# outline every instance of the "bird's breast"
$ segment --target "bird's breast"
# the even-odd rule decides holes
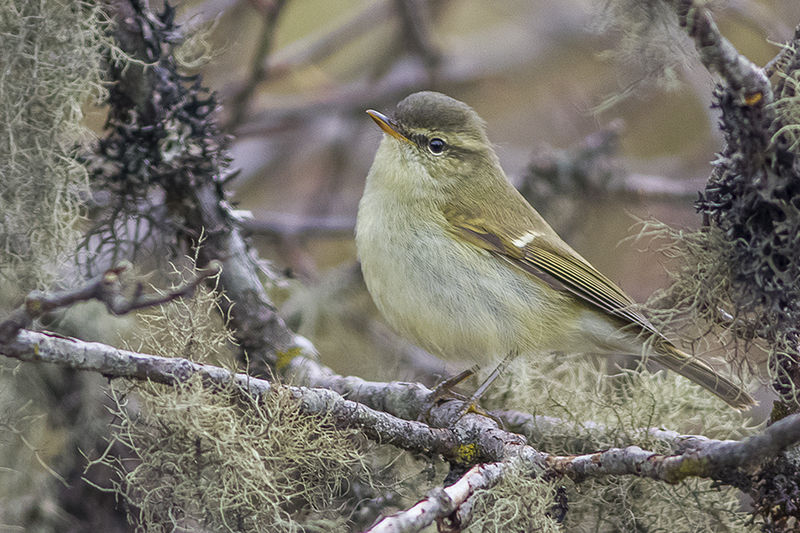
[[[545,348],[550,322],[559,318],[553,311],[551,299],[561,297],[536,279],[512,268],[488,252],[456,238],[447,231],[445,220],[433,206],[401,205],[389,195],[366,191],[359,206],[356,242],[366,285],[376,305],[390,324],[400,333],[435,355],[479,362],[500,357],[511,351],[522,352]]]

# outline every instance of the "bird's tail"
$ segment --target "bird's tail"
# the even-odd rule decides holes
[[[753,397],[741,387],[716,372],[709,366],[696,358],[685,353],[667,341],[661,341],[657,348],[657,356],[650,359],[694,382],[716,395],[732,407],[738,410],[745,410],[756,403]]]

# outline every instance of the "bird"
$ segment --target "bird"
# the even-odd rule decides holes
[[[623,290],[568,245],[508,180],[487,134],[485,123],[469,105],[438,92],[424,91],[411,94],[398,103],[392,117],[371,109],[366,111],[384,133],[369,171],[358,207],[355,241],[364,280],[370,296],[388,323],[400,334],[431,353],[446,359],[462,359],[481,365],[501,361],[471,399],[474,403],[514,357],[556,353],[626,354],[644,358],[689,379],[740,411],[756,403],[749,393],[699,359],[680,350],[657,329]]]

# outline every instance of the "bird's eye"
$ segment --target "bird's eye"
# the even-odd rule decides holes
[[[445,148],[445,143],[442,139],[438,138],[434,138],[428,141],[428,147],[431,153],[435,155],[439,155],[442,154]]]

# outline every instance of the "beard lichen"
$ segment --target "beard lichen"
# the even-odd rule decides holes
[[[103,464],[115,473],[108,489],[117,493],[137,531],[172,531],[200,527],[224,531],[330,531],[344,528],[355,503],[348,489],[354,484],[372,485],[366,458],[366,443],[355,431],[339,429],[331,417],[305,415],[289,390],[276,382],[269,393],[257,398],[232,383],[211,386],[196,376],[186,382],[168,386],[148,382],[113,385],[110,391],[116,421],[106,454],[90,463],[87,470]],[[194,361],[233,365],[231,334],[219,316],[218,293],[200,286],[192,298],[181,299],[138,313],[140,325],[138,336],[125,344],[140,351],[185,357]],[[173,265],[173,281],[176,286],[193,277],[197,250],[194,257],[187,257],[182,265]]]
[[[473,533],[491,531],[524,531],[544,533],[554,533],[562,531],[561,521],[566,508],[561,508],[562,503],[561,488],[556,482],[545,480],[540,475],[510,470],[499,483],[490,489],[483,489],[476,491],[470,503],[470,513],[472,521],[466,531]]]
[[[197,287],[191,298],[179,298],[159,307],[136,312],[136,321],[139,327],[134,331],[132,339],[123,339],[123,343],[128,349],[145,353],[164,354],[227,367],[234,371],[238,354],[234,336],[227,323],[228,318],[223,309],[228,307],[220,304],[225,295],[218,290],[219,274],[207,279],[209,284]],[[171,271],[161,276],[165,284],[170,283],[168,290],[172,291],[194,279],[198,275],[197,262],[205,237],[201,236],[199,243],[194,246],[193,255],[183,257],[181,261],[170,262]],[[155,292],[163,292],[158,287],[152,287]]]
[[[739,439],[751,432],[745,417],[685,378],[669,372],[650,373],[641,368],[617,370],[610,376],[599,373],[596,365],[584,356],[557,355],[532,359],[518,358],[489,391],[482,402],[487,409],[497,405],[537,415],[552,416],[542,429],[526,433],[529,444],[541,451],[559,455],[587,453],[610,448],[634,445],[660,453],[675,453],[672,444],[642,429],[654,427],[671,429],[683,434],[700,434],[719,439]],[[703,531],[759,531],[758,524],[751,523],[751,516],[742,510],[739,491],[732,488],[718,489],[711,480],[688,480],[673,486],[657,481],[627,476],[610,476],[574,484],[567,479],[538,480],[537,503],[523,503],[536,511],[545,532],[560,506],[556,486],[564,484],[565,513],[562,527],[567,531],[656,531],[668,524],[672,533]],[[514,507],[527,501],[509,493],[501,518],[515,516]],[[520,522],[504,522],[506,530],[523,530],[532,516],[519,515]]]
[[[0,77],[0,228],[0,277],[8,279],[14,288],[23,292],[49,285],[57,276],[63,284],[65,273],[59,269],[73,253],[79,237],[78,224],[82,219],[85,195],[88,190],[88,172],[76,159],[76,149],[90,138],[88,131],[82,124],[85,104],[92,99],[99,99],[104,91],[101,82],[102,47],[109,41],[104,34],[105,24],[99,3],[58,0],[31,1],[11,0],[0,6],[0,63],[2,70]]]
[[[114,439],[108,448],[125,449],[128,457],[106,455],[90,465],[101,463],[111,467],[117,474],[112,487],[121,497],[136,529],[150,531],[170,531],[201,526],[224,531],[330,531],[345,527],[346,521],[341,512],[350,483],[369,478],[363,458],[363,443],[354,432],[339,430],[331,418],[303,415],[290,391],[277,385],[263,398],[253,398],[232,384],[210,388],[198,378],[176,386],[141,384],[123,391],[112,389],[118,421],[114,426]]]
[[[668,263],[676,266],[666,268],[671,281],[666,288],[655,292],[647,302],[647,313],[654,323],[669,336],[681,340],[694,354],[712,354],[724,359],[743,380],[762,374],[770,350],[758,328],[759,315],[756,307],[739,305],[740,285],[737,272],[736,258],[724,233],[718,227],[705,227],[695,230],[681,230],[654,220],[642,221],[638,239],[649,241],[654,249],[664,256]]]

